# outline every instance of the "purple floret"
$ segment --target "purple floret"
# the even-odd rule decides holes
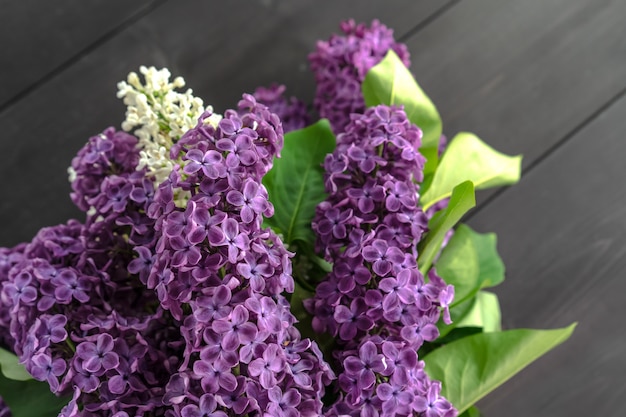
[[[332,35],[328,41],[318,41],[316,51],[309,55],[309,61],[317,84],[314,105],[320,116],[329,120],[333,129],[336,134],[343,132],[350,119],[350,113],[364,113],[365,105],[361,90],[361,84],[364,80],[368,70],[380,62],[389,50],[394,50],[406,66],[410,65],[409,53],[407,47],[403,44],[395,42],[393,35],[393,31],[375,19],[369,27],[363,24],[356,24],[352,19],[341,23],[340,28],[344,35]]]

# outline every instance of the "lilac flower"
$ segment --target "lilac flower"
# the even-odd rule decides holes
[[[260,192],[260,186],[254,181],[247,181],[243,187],[243,191],[233,190],[226,195],[226,199],[228,202],[241,210],[241,218],[244,223],[250,223],[256,218],[255,214],[263,214],[269,209],[269,205],[266,192],[264,197]]]
[[[150,260],[154,257],[156,242],[154,223],[146,214],[147,205],[152,203],[153,185],[143,171],[136,171],[139,152],[136,139],[131,136],[108,129],[104,134],[91,139],[73,161],[73,199],[82,210],[90,210],[83,223],[73,220],[66,224],[42,229],[30,242],[17,248],[22,255],[12,257],[15,261],[3,277],[2,304],[8,308],[8,316],[0,315],[3,325],[7,322],[11,335],[11,347],[33,375],[48,382],[52,390],[67,395],[75,385],[74,397],[61,414],[71,416],[88,415],[135,415],[150,414],[163,415],[165,408],[162,402],[166,386],[181,354],[183,341],[179,324],[160,305],[156,294],[142,286],[149,274]],[[141,245],[142,249],[133,252],[135,245]]]
[[[119,365],[119,356],[113,351],[114,345],[114,339],[108,334],[104,333],[97,336],[96,343],[86,341],[78,345],[76,353],[84,362],[82,367],[86,370],[92,372],[97,372],[102,369],[107,370],[115,368]]]
[[[361,84],[365,78],[367,71],[383,59],[387,52],[391,49],[395,51],[406,66],[409,67],[409,55],[406,46],[395,42],[393,36],[393,32],[375,19],[369,27],[362,24],[356,24],[353,20],[341,22],[343,36],[333,35],[327,42],[318,42],[316,51],[309,55],[310,66],[314,73],[317,84],[316,94],[314,104],[321,117],[329,119],[335,133],[343,132],[350,119],[350,113],[363,113],[365,106],[361,91]]]
[[[188,174],[192,174],[200,170],[203,172],[206,177],[213,179],[223,176],[223,172],[225,169],[223,162],[222,155],[218,152],[213,150],[209,150],[204,153],[198,149],[193,149],[188,152],[186,156],[189,161],[184,168],[184,172]]]
[[[382,351],[385,356],[388,367],[382,375],[390,376],[393,383],[401,385],[408,383],[410,377],[409,375],[409,371],[416,368],[418,364],[418,359],[416,351],[409,347],[399,347],[398,344],[390,342],[383,342],[382,347]]]
[[[216,333],[222,335],[222,347],[228,351],[233,351],[241,345],[246,343],[254,339],[258,331],[255,325],[249,322],[249,312],[243,305],[237,305],[230,314],[228,319],[224,318],[213,321],[212,328]]]
[[[141,246],[138,246],[133,249],[139,256],[131,261],[128,266],[128,271],[132,274],[138,274],[140,279],[145,284],[149,275],[155,260],[155,256],[149,248]]]
[[[367,214],[372,212],[376,206],[376,203],[383,201],[385,193],[383,187],[377,184],[372,180],[368,180],[365,184],[358,188],[351,188],[345,191],[349,197],[357,200],[357,206],[361,212]]]
[[[30,365],[28,369],[35,379],[42,381],[47,381],[50,385],[52,392],[57,392],[59,387],[59,382],[58,377],[62,375],[66,370],[67,364],[63,359],[53,359],[46,354],[41,353],[32,357]]]
[[[37,332],[37,336],[41,345],[49,345],[50,342],[57,343],[62,342],[69,336],[65,327],[67,323],[67,318],[65,315],[57,314],[52,316],[43,315],[35,321],[39,323],[39,328]]]
[[[301,402],[301,395],[297,390],[292,388],[283,393],[279,386],[275,386],[268,390],[268,397],[270,402],[267,408],[267,411],[270,415],[278,417],[298,417],[300,414],[296,408]]]
[[[376,394],[382,402],[382,411],[387,415],[392,415],[396,414],[407,415],[412,411],[410,406],[414,399],[414,395],[410,392],[405,391],[402,386],[395,385],[395,386],[388,383],[382,383],[376,387]]]
[[[280,352],[281,350],[279,346],[275,344],[269,344],[260,357],[249,363],[249,369],[250,375],[259,377],[259,381],[262,387],[266,389],[272,388],[276,383],[277,375],[282,372],[285,366],[285,361]]]
[[[380,373],[384,371],[387,366],[384,360],[384,356],[378,353],[376,345],[372,341],[368,341],[359,347],[358,355],[348,356],[343,362],[347,375],[354,377],[357,381],[357,385],[361,390],[372,387],[376,380],[375,373]]]
[[[441,382],[433,381],[428,388],[426,397],[415,397],[413,404],[413,409],[418,412],[423,413],[425,417],[451,417],[457,414],[451,403],[441,396],[440,398]]]
[[[185,375],[179,374],[177,373],[172,375],[166,387],[166,393],[163,398],[164,404],[179,404],[183,402],[187,396],[189,385],[189,378]]]
[[[373,271],[382,278],[392,271],[394,264],[403,262],[404,255],[400,249],[393,246],[389,247],[386,241],[381,239],[377,239],[372,242],[372,244],[363,248],[363,258],[367,261],[373,263]]]
[[[280,318],[277,315],[278,308],[274,300],[269,297],[262,297],[260,298],[250,298],[245,301],[245,306],[252,312],[256,314],[257,318],[257,324],[259,331],[280,332],[282,325]]]
[[[110,392],[121,396],[126,393],[130,389],[141,392],[146,390],[145,386],[137,375],[135,375],[131,366],[126,360],[121,360],[115,369],[112,376],[108,379],[107,386]]]
[[[366,110],[363,115],[353,114],[343,133],[338,136],[337,149],[325,159],[327,200],[318,206],[312,226],[318,237],[316,247],[333,266],[331,273],[317,286],[315,298],[306,302],[305,306],[313,315],[312,325],[315,331],[325,331],[336,337],[340,349],[335,353],[342,368],[337,379],[341,395],[331,409],[338,415],[412,415],[416,398],[424,399],[428,394],[424,388],[431,383],[415,353],[425,341],[433,341],[438,335],[436,324],[443,311],[444,321],[449,318],[448,308],[453,296],[453,287],[448,285],[431,270],[427,284],[416,263],[417,245],[426,229],[426,217],[419,206],[417,183],[423,179],[424,158],[418,153],[422,132],[409,123],[403,111],[394,107],[379,106]],[[340,212],[349,214],[340,219]],[[451,416],[457,412],[451,407]]]
[[[302,339],[293,325],[296,321],[282,292],[293,291],[290,260],[291,256],[274,232],[262,228],[263,216],[271,215],[273,210],[261,181],[270,168],[283,143],[280,120],[252,96],[244,95],[238,109],[226,111],[221,121],[215,125],[203,123],[212,113],[205,113],[194,128],[185,133],[171,149],[171,159],[183,161],[174,168],[168,180],[158,187],[147,213],[155,221],[155,258],[146,283],[156,290],[161,307],[168,310],[181,324],[180,333],[184,338],[182,360],[168,383],[173,394],[164,396],[165,404],[173,406],[174,415],[218,412],[263,415],[271,402],[265,391],[277,385],[285,393],[299,381],[307,382],[300,392],[302,399],[292,408],[312,414],[322,414],[321,397],[333,374],[317,353],[315,343]],[[199,399],[210,393],[218,406],[202,406]],[[307,370],[309,380],[292,374],[294,370]],[[204,158],[211,155],[213,165],[208,164]],[[186,195],[183,200],[174,201],[176,195]],[[238,391],[240,399],[232,395]]]
[[[181,413],[181,417],[227,417],[227,415],[224,411],[216,410],[217,404],[215,397],[210,394],[204,394],[200,399],[199,406],[191,404],[186,406],[182,408]]]
[[[194,317],[199,321],[208,323],[215,319],[227,318],[232,309],[230,303],[232,296],[231,290],[226,285],[219,285],[214,291],[212,297],[199,297],[192,305],[194,308]]]
[[[240,230],[239,225],[235,219],[228,218],[221,224],[221,231],[215,230],[215,233],[221,233],[219,240],[214,237],[220,235],[211,235],[210,240],[213,243],[218,246],[226,246],[228,251],[228,259],[232,264],[236,263],[242,251],[247,250],[249,243],[249,239],[246,233]]]
[[[77,387],[81,390],[86,393],[90,393],[96,391],[100,384],[100,380],[96,373],[85,370],[82,366],[82,360],[74,360],[74,366],[76,373],[73,379]]]
[[[349,308],[343,305],[337,305],[334,315],[335,320],[340,324],[339,329],[339,335],[342,340],[348,341],[352,340],[356,336],[358,331],[366,331],[374,327],[374,322],[368,317],[365,314],[367,310],[367,306],[363,298],[356,298],[352,300]]]
[[[416,323],[402,328],[400,333],[403,339],[407,341],[412,346],[416,346],[418,347],[422,345],[424,341],[433,341],[439,336],[439,332],[436,326],[430,322],[430,319],[426,317],[420,317]]]
[[[237,387],[229,392],[223,393],[216,398],[218,404],[228,409],[232,409],[237,415],[245,415],[250,408],[255,408],[254,403],[256,402],[254,398],[249,398],[245,395],[246,383],[246,378],[242,376],[237,376]]]
[[[229,392],[233,390],[237,387],[237,381],[235,375],[231,371],[231,365],[226,362],[218,361],[211,363],[200,361],[196,361],[193,366],[193,370],[196,375],[202,378],[201,382],[203,390],[208,393],[217,393],[221,388]]]
[[[78,277],[75,271],[68,268],[60,271],[51,281],[56,287],[54,293],[54,294],[58,302],[64,304],[68,304],[73,298],[80,302],[85,303],[90,299],[88,292],[91,286],[90,281],[87,277]]]
[[[24,271],[17,275],[12,282],[5,282],[3,285],[2,295],[11,300],[11,303],[17,307],[20,303],[31,304],[36,300],[37,296],[36,289],[30,285],[32,281],[32,275],[28,272]]]
[[[121,174],[134,172],[139,158],[136,148],[137,142],[136,138],[124,132],[120,132],[111,127],[107,129],[101,134],[90,138],[87,144],[81,149],[73,160],[71,168],[74,178],[72,182],[72,192],[71,197],[75,204],[84,211],[88,210],[91,205],[88,201],[96,197],[101,192],[101,184],[106,177],[114,173]]]
[[[325,218],[316,223],[315,227],[317,232],[322,235],[327,235],[332,234],[332,236],[338,239],[342,239],[346,237],[347,233],[346,224],[352,217],[353,213],[350,209],[341,211],[337,208],[333,208],[328,210],[325,210],[324,215]]]

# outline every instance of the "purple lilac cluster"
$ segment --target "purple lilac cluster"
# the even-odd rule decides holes
[[[255,91],[253,95],[257,102],[267,106],[270,111],[278,116],[282,123],[284,133],[286,133],[306,127],[311,123],[311,119],[308,113],[305,103],[295,97],[285,97],[284,95],[286,88],[284,85],[279,85],[275,84],[268,87],[258,87]]]
[[[52,391],[58,394],[74,393],[73,400],[62,412],[61,416],[105,416],[164,415],[166,408],[162,402],[169,377],[178,366],[183,345],[178,324],[160,304],[155,294],[146,290],[137,274],[137,258],[132,251],[135,245],[154,246],[156,242],[152,220],[146,216],[146,208],[152,202],[153,188],[144,171],[135,171],[138,159],[137,138],[110,128],[91,139],[73,160],[72,198],[79,207],[89,213],[84,224],[74,220],[65,224],[41,229],[32,241],[5,255],[3,269],[10,268],[0,294],[4,314],[8,313],[10,335],[14,341],[12,348],[34,378],[48,382]]]
[[[181,365],[172,372],[164,402],[172,408],[171,416],[238,416],[242,415],[301,416],[317,416],[321,414],[324,388],[334,377],[315,342],[302,338],[294,325],[295,320],[283,291],[294,292],[294,283],[291,273],[291,256],[277,235],[261,226],[263,216],[272,216],[273,209],[261,180],[271,167],[283,144],[283,132],[279,118],[250,95],[244,95],[236,110],[227,110],[216,128],[208,122],[211,113],[202,114],[197,126],[184,134],[171,151],[171,159],[182,161],[172,172],[168,181],[160,184],[148,212],[156,220],[155,228],[159,236],[154,257],[139,274],[146,274],[148,288],[155,290],[161,305],[180,321],[185,344]],[[138,253],[146,252],[146,259],[150,249],[137,248]]]
[[[394,50],[406,66],[411,65],[407,47],[403,44],[395,42],[393,35],[393,31],[375,19],[369,27],[363,24],[356,24],[352,19],[341,23],[340,27],[344,35],[332,35],[328,41],[318,41],[316,50],[309,55],[309,62],[317,84],[314,104],[320,116],[329,120],[333,129],[336,134],[342,132],[350,120],[350,113],[363,113],[365,105],[361,90],[361,84],[365,78],[367,71],[380,62],[389,50]]]
[[[9,272],[13,266],[19,263],[23,258],[23,253],[26,246],[24,242],[12,248],[0,248],[0,291],[5,283],[9,281]],[[4,304],[0,295],[0,347],[7,349],[12,350],[15,341],[10,333],[10,329],[11,315],[9,310]]]
[[[305,304],[313,317],[313,328],[318,332],[327,332],[334,336],[339,347],[333,356],[341,370],[338,377],[339,397],[329,415],[374,416],[403,416],[418,415],[447,417],[456,416],[456,411],[449,402],[440,396],[440,383],[427,378],[416,352],[425,341],[433,341],[439,336],[436,324],[443,310],[445,322],[449,322],[448,306],[453,297],[453,289],[432,271],[426,281],[416,265],[417,245],[427,226],[427,219],[418,203],[418,189],[415,182],[421,182],[424,158],[418,151],[422,132],[408,121],[403,109],[378,105],[361,115],[354,114],[344,133],[338,135],[336,151],[324,161],[327,200],[318,205],[313,227],[318,237],[317,248],[333,266],[332,272],[318,285],[315,297]]]

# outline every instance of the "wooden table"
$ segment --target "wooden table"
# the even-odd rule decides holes
[[[80,215],[69,200],[66,167],[87,138],[110,125],[119,126],[124,116],[124,105],[115,97],[116,83],[141,65],[167,66],[176,75],[182,75],[197,94],[220,110],[234,105],[242,93],[275,81],[286,84],[289,93],[311,102],[314,83],[305,58],[316,42],[337,31],[339,20],[350,17],[367,22],[375,18],[395,29],[396,37],[407,44],[412,55],[412,72],[440,109],[446,135],[470,130],[504,153],[524,154],[522,182],[513,188],[479,194],[479,206],[469,215],[469,223],[480,232],[497,231],[500,251],[508,270],[506,282],[496,290],[501,300],[505,328],[552,328],[580,322],[572,339],[531,366],[479,404],[487,417],[626,416],[626,184],[626,0],[439,0],[369,1],[271,0],[214,2],[205,0],[96,0],[88,1],[0,0],[0,171],[2,198],[0,202],[0,246],[10,246],[30,239],[38,229]]]

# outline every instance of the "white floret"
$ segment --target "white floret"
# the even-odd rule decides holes
[[[122,98],[127,107],[126,118],[121,127],[126,131],[131,131],[138,137],[141,154],[139,169],[147,167],[151,173],[155,175],[158,182],[166,178],[175,162],[169,159],[169,151],[174,143],[188,130],[195,127],[199,118],[205,110],[213,110],[209,107],[205,108],[202,100],[194,96],[192,90],[188,89],[183,93],[175,90],[184,87],[186,81],[181,77],[177,77],[170,83],[171,72],[165,68],[158,70],[154,67],[141,66],[140,71],[145,81],[142,85],[139,75],[133,71],[128,75],[127,80],[119,83],[117,97]],[[213,115],[204,121],[217,126],[222,117],[218,115]]]

